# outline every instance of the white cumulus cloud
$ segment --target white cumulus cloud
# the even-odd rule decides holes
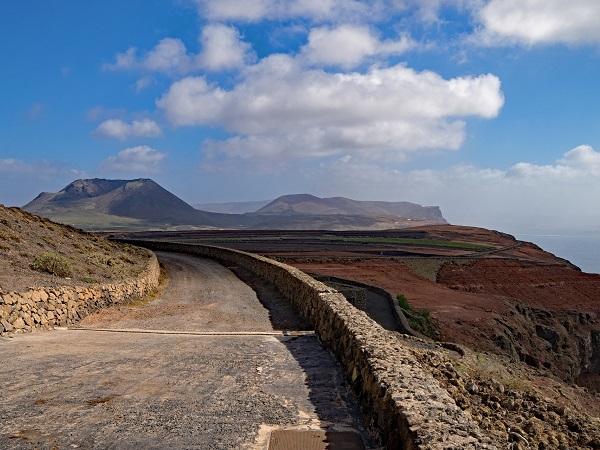
[[[490,45],[501,44],[521,44],[525,45],[548,44],[565,44],[569,45],[592,44],[600,44],[600,2],[592,0],[491,0],[475,11],[475,15],[482,27],[477,38],[480,42]]]
[[[167,73],[167,74],[188,73],[194,69],[194,57],[189,55],[185,45],[180,39],[168,38],[163,39],[150,51],[141,57],[137,55],[137,49],[133,46],[123,53],[117,54],[115,63],[107,64],[103,66],[105,70],[129,70],[134,69]]]
[[[507,172],[507,176],[528,180],[535,178],[551,179],[558,180],[575,180],[588,179],[591,177],[600,176],[600,153],[596,152],[593,148],[587,145],[581,145],[569,151],[553,165],[536,165],[523,162],[519,163],[512,167]]]
[[[202,69],[213,71],[243,67],[247,61],[253,58],[250,44],[242,41],[238,31],[235,27],[218,24],[209,24],[203,28],[199,38],[202,49],[199,54],[190,53],[184,43],[179,39],[167,37],[161,40],[152,50],[140,56],[137,49],[133,47],[122,53],[117,53],[114,63],[103,64],[104,69],[109,71],[126,70],[135,70],[164,73],[171,76],[187,74]],[[139,80],[136,87],[138,91],[147,85],[150,79],[146,77]]]
[[[159,173],[162,169],[162,162],[167,155],[147,146],[135,146],[137,147],[127,148],[121,151],[115,156],[108,157],[101,165],[101,170],[109,172],[119,172],[145,174],[148,173]]]
[[[106,70],[115,70],[130,69],[135,67],[138,65],[137,58],[137,49],[134,47],[130,47],[127,51],[120,53],[116,55],[114,63],[105,63],[102,67]]]
[[[398,41],[390,40],[380,41],[367,26],[346,25],[334,28],[324,27],[312,29],[308,36],[308,44],[302,48],[301,57],[305,58],[310,64],[319,64],[339,66],[345,68],[351,68],[361,63],[365,58],[373,56],[384,56],[403,53],[416,45],[408,36],[402,36]]]
[[[446,79],[430,71],[418,72],[401,64],[387,68],[372,67],[367,73],[328,73],[321,70],[304,70],[295,58],[284,55],[272,55],[246,70],[241,82],[228,91],[210,84],[202,77],[189,77],[174,83],[158,102],[172,123],[178,126],[191,125],[220,127],[237,136],[221,144],[224,152],[247,158],[262,156],[292,158],[336,155],[342,152],[367,158],[385,157],[402,161],[409,153],[424,149],[457,149],[465,139],[465,118],[472,116],[491,118],[498,114],[504,102],[498,77],[491,75]]]
[[[186,47],[181,40],[173,38],[165,38],[157,44],[153,50],[149,52],[141,62],[142,66],[146,69],[151,71],[170,72],[174,71],[184,73],[192,69],[192,59],[187,53]]]
[[[209,70],[215,70],[229,69],[243,67],[250,57],[250,52],[251,48],[250,44],[241,41],[238,30],[236,28],[219,24],[212,24],[204,27],[201,34],[200,39],[203,49],[199,57],[199,61],[201,66]]]
[[[559,164],[578,168],[580,170],[587,172],[592,175],[600,175],[600,153],[595,151],[590,145],[581,145],[564,154],[563,158],[558,161]]]
[[[400,1],[378,0],[196,0],[202,15],[213,20],[232,20],[254,22],[266,19],[278,19],[305,18],[317,21],[331,21],[340,22],[352,20],[357,20],[382,14],[384,8],[390,9],[404,8],[404,2]]]
[[[96,129],[93,134],[97,136],[125,140],[130,138],[139,137],[150,138],[162,136],[162,131],[157,123],[149,119],[133,120],[130,124],[120,119],[108,119],[101,123]]]

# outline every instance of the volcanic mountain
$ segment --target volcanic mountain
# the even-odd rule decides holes
[[[57,193],[42,193],[22,208],[27,211],[63,223],[90,230],[98,230],[199,229],[213,228],[262,229],[313,229],[338,230],[403,228],[409,226],[446,223],[438,207],[427,207],[405,202],[361,202],[340,197],[325,199],[306,194],[282,196],[253,213],[241,214],[225,214],[197,210],[150,179],[122,180],[88,179],[75,181]]]
[[[414,203],[404,202],[358,201],[342,197],[322,198],[307,194],[283,195],[259,210],[255,214],[267,215],[273,214],[290,216],[295,215],[391,215],[413,220],[422,220],[435,222],[440,224],[447,223],[443,217],[438,206],[422,206]]]
[[[25,211],[49,218],[55,221],[74,225],[86,229],[135,229],[162,228],[182,226],[218,228],[222,227],[233,226],[237,223],[243,223],[243,216],[233,223],[230,216],[197,210],[150,179],[122,180],[89,179],[85,180],[76,180],[57,193],[43,193],[23,207]]]

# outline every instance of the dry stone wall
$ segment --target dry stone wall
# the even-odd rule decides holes
[[[159,282],[160,268],[156,257],[153,253],[149,252],[148,262],[143,272],[139,276],[119,283],[76,287],[70,286],[46,288],[44,287],[32,289],[26,292],[18,293],[13,292],[0,295],[0,335],[12,332],[28,332],[72,325],[98,309],[116,304],[121,304],[149,294],[156,290]]]
[[[235,250],[199,245],[174,244],[152,241],[125,241],[131,244],[143,246],[153,250],[188,253],[242,266],[275,285],[285,296],[295,304],[303,316],[311,322],[324,345],[336,356],[351,383],[371,428],[378,433],[383,444],[389,449],[495,449],[493,443],[470,419],[431,375],[423,371],[410,353],[391,332],[385,330],[373,321],[363,312],[353,307],[340,293],[293,267],[259,256]]]
[[[324,279],[319,279],[315,277],[315,278],[336,290],[342,294],[354,307],[363,311],[366,311],[367,306],[366,293],[366,289],[361,287],[355,286],[339,281],[332,281]]]
[[[404,312],[397,302],[388,291],[378,287],[351,280],[330,276],[314,276],[318,279],[329,285],[336,286],[331,284],[331,282],[346,285],[354,286],[377,293],[387,299],[392,308],[394,315],[397,320],[401,330],[403,333],[426,340],[430,340],[430,338],[415,330],[411,327],[406,317]],[[359,308],[364,310],[366,308]]]

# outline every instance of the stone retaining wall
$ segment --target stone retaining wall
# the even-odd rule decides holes
[[[320,278],[312,276],[317,280],[322,282],[341,293],[354,307],[363,311],[366,311],[367,305],[366,294],[366,290],[365,288],[352,285],[338,281],[333,281]]]
[[[354,308],[341,294],[297,269],[263,257],[235,250],[199,245],[174,244],[152,241],[136,241],[130,240],[125,242],[155,250],[188,253],[242,266],[275,285],[284,295],[296,305],[302,315],[311,322],[324,345],[336,356],[351,383],[368,422],[372,429],[379,433],[382,443],[389,449],[494,449],[492,442],[469,418],[431,375],[423,371],[408,350],[404,348],[393,332],[386,331],[368,317],[365,313]]]
[[[150,252],[149,258],[146,266],[141,275],[135,278],[112,284],[83,286],[77,287],[70,286],[56,287],[43,287],[34,289],[21,293],[9,293],[0,295],[0,334],[12,332],[30,332],[39,329],[51,329],[58,326],[63,327],[73,325],[86,316],[103,307],[124,303],[149,294],[157,289],[159,281],[160,269],[156,256]]]
[[[394,315],[400,326],[401,331],[406,334],[426,340],[430,340],[430,338],[415,330],[411,327],[405,315],[405,313],[399,305],[396,299],[387,291],[381,288],[363,283],[354,280],[350,280],[332,276],[319,276],[314,277],[328,284],[328,280],[334,282],[346,284],[369,290],[386,298],[389,304],[391,305]]]

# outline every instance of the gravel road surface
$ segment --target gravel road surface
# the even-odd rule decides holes
[[[0,339],[0,379],[2,383],[0,402],[0,449],[267,449],[270,431],[282,428],[343,430],[354,429],[361,433],[368,449],[373,447],[341,372],[331,355],[323,349],[315,336],[309,333],[294,335],[276,332],[282,323],[291,331],[308,329],[268,285],[257,288],[260,297],[228,269],[214,262],[186,255],[160,253],[159,257],[170,273],[169,286],[159,298],[145,306],[112,308],[93,315],[82,322],[83,329],[22,334]],[[249,280],[256,288],[257,280]]]

